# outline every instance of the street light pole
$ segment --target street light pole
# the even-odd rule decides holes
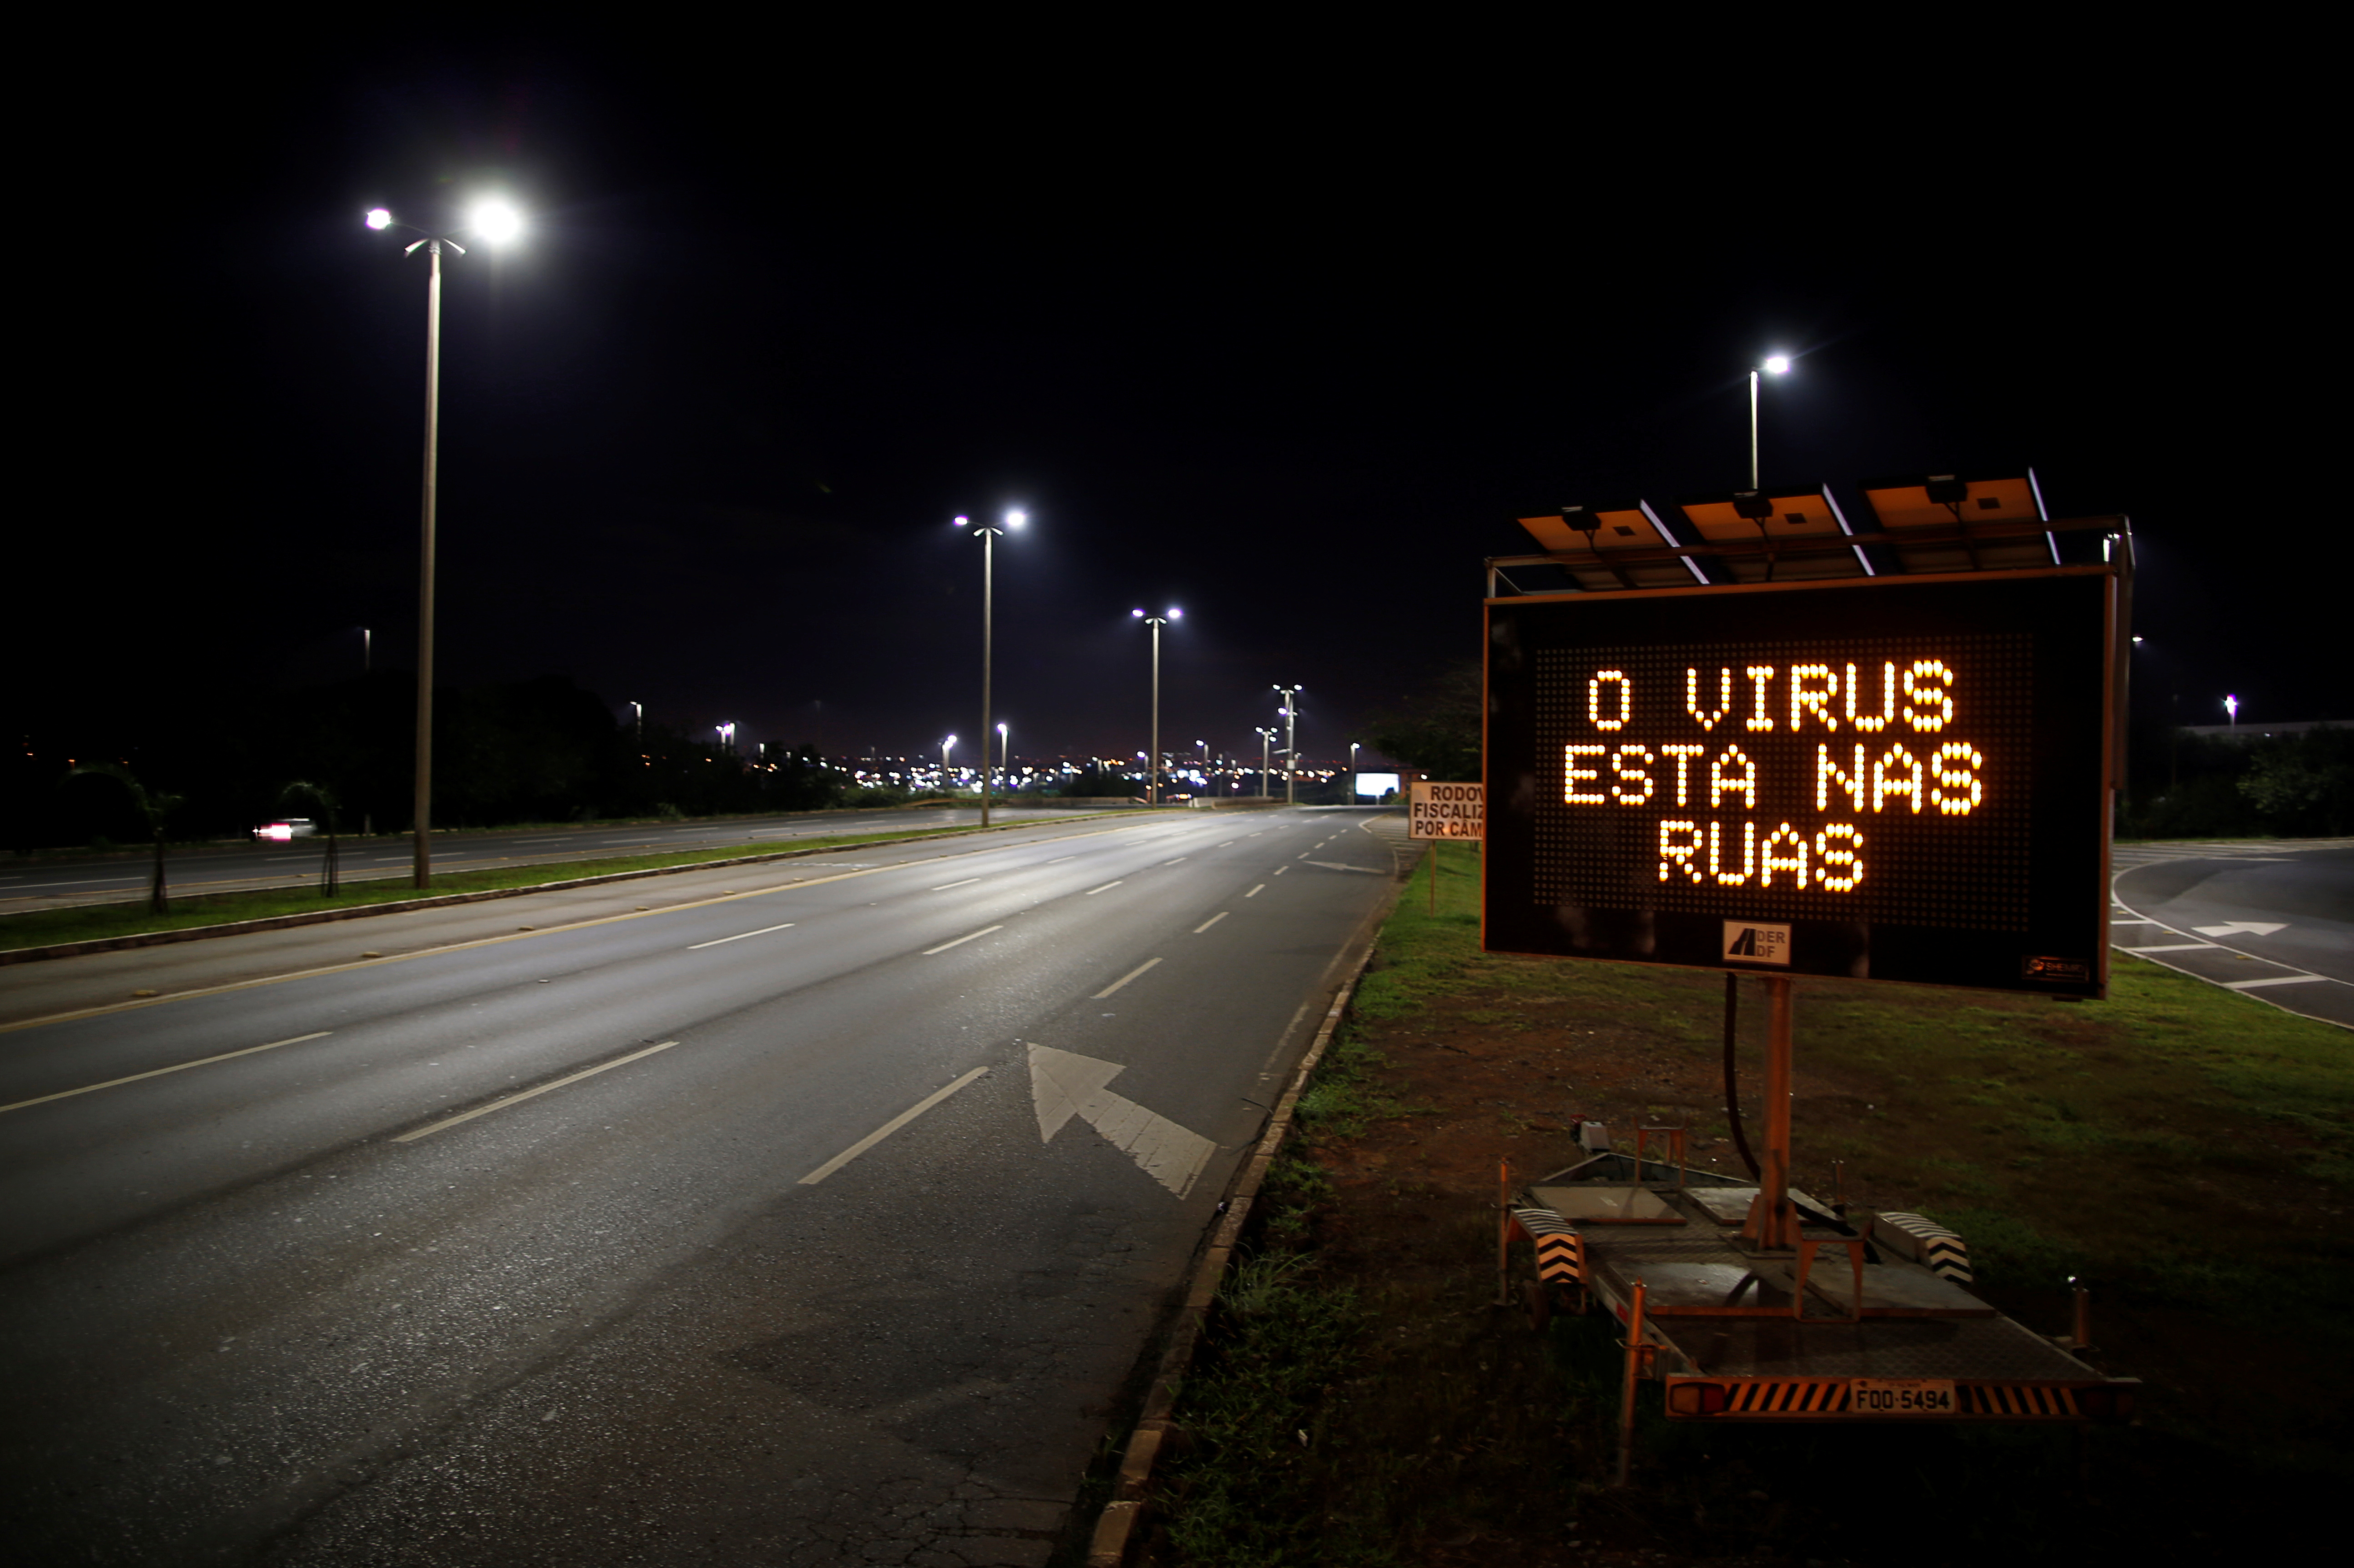
[[[1008,724],[1000,721],[995,727],[999,747],[999,766],[1009,800],[1013,791],[1010,763],[1010,736]]]
[[[1350,743],[1350,798],[1352,805],[1360,794],[1358,787],[1357,758],[1362,743]]]
[[[1262,739],[1262,761],[1260,799],[1272,798],[1269,784],[1269,750],[1275,732],[1271,727],[1255,727],[1255,731]]]
[[[981,827],[989,826],[991,806],[989,747],[991,721],[991,676],[993,655],[993,543],[1007,528],[1022,526],[1027,515],[1018,509],[1006,512],[1003,527],[985,524],[973,528],[973,535],[982,539],[984,555],[983,618],[983,648],[981,690],[981,730],[983,752],[981,769]],[[970,525],[967,515],[956,516],[953,525],[961,528]]]
[[[436,513],[438,477],[438,427],[440,333],[441,297],[441,239],[428,241],[429,266],[427,332],[425,419],[420,531],[419,638],[412,814],[413,825],[412,875],[415,888],[429,888],[431,875],[429,832],[436,570]]]
[[[1287,789],[1287,806],[1296,805],[1296,777],[1298,762],[1296,741],[1296,697],[1304,687],[1297,685],[1287,687],[1278,684],[1272,688],[1284,695],[1284,705],[1278,712],[1286,720]]]
[[[1142,620],[1151,630],[1150,731],[1150,747],[1148,765],[1148,803],[1156,806],[1161,803],[1160,786],[1161,758],[1159,744],[1160,694],[1160,646],[1161,628],[1172,620],[1182,618],[1182,609],[1172,607],[1161,615],[1147,616],[1141,608],[1131,610],[1132,617]]]
[[[949,789],[949,758],[951,749],[956,743],[957,737],[951,733],[941,744],[942,763],[941,768],[941,789],[945,793]]]
[[[1750,490],[1755,491],[1760,488],[1759,440],[1759,403],[1760,368],[1766,373],[1780,375],[1788,371],[1790,361],[1787,355],[1775,355],[1767,357],[1761,367],[1752,369],[1748,375],[1750,414]]]
[[[422,234],[404,253],[424,249],[429,256],[424,441],[420,503],[419,633],[413,809],[413,885],[421,889],[430,885],[430,805],[438,470],[438,425],[442,252],[466,253],[449,235]],[[495,244],[519,232],[520,220],[506,204],[490,201],[476,207],[467,229]],[[376,208],[366,214],[366,227],[380,231],[397,226],[388,209]]]

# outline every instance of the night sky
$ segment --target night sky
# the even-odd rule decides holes
[[[1512,38],[1392,39],[1357,58],[1258,39],[1246,50],[1177,36],[931,38],[927,50],[784,30],[769,38],[471,37],[161,51],[113,79],[45,181],[80,217],[18,237],[38,309],[44,437],[18,462],[54,476],[19,491],[14,696],[37,749],[127,747],[169,715],[278,702],[358,669],[364,624],[381,668],[412,661],[425,263],[360,223],[371,205],[430,228],[494,190],[531,215],[525,241],[448,263],[440,673],[456,685],[559,673],[652,719],[843,754],[917,752],[978,727],[979,550],[949,520],[1022,506],[1034,522],[998,550],[998,701],[1020,755],[1134,754],[1145,743],[1147,643],[1130,608],[1184,608],[1164,643],[1164,744],[1253,756],[1278,682],[1304,683],[1303,750],[1339,757],[1372,714],[1478,647],[1482,556],[1529,550],[1518,512],[1644,495],[1659,505],[1745,482],[1745,369],[1774,350],[1800,356],[1764,409],[1766,482],[1829,482],[1861,522],[1860,480],[1894,472],[2037,471],[2055,514],[2129,513],[2140,543],[2138,709],[2216,723],[2227,691],[2257,720],[2354,715],[2334,624],[2349,557],[2317,366],[2336,362],[2322,255],[2283,196],[2310,173],[2296,126],[2221,130],[2151,79],[2089,93],[2058,68],[1988,75],[1954,112],[1764,97],[1738,114],[1530,71]]]

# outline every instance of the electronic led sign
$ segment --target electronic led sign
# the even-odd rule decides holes
[[[1933,581],[1892,578],[1490,600],[1486,944],[1490,949],[2098,995],[2105,983],[2105,879],[2113,577],[2098,567]]]

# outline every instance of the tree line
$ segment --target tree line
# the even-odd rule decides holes
[[[237,837],[283,813],[334,810],[341,832],[406,831],[410,823],[414,757],[414,677],[389,671],[187,717],[114,756],[64,757],[16,748],[0,772],[0,820],[10,850],[150,842],[157,832],[157,802],[168,802],[161,830],[175,842]],[[444,828],[635,817],[810,810],[844,802],[854,783],[805,747],[755,760],[659,724],[616,723],[603,700],[557,675],[527,682],[436,690],[432,821]],[[286,795],[292,784],[312,786],[312,795]]]

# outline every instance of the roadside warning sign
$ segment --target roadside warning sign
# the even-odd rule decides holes
[[[1485,836],[1485,784],[1416,781],[1411,785],[1409,815],[1410,837],[1416,840],[1482,840]]]

